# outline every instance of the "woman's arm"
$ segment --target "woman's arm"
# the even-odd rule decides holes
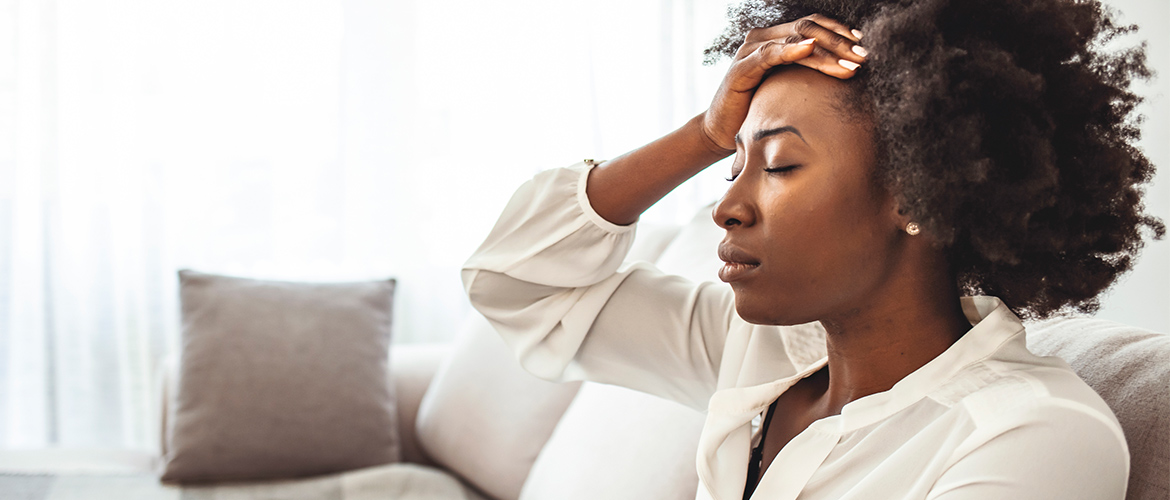
[[[622,264],[635,234],[635,226],[618,226],[605,221],[589,207],[584,191],[589,165],[579,164],[572,167],[541,172],[518,189],[486,240],[463,267],[463,284],[473,306],[486,317],[514,351],[522,366],[534,375],[553,380],[588,380],[624,386],[702,409],[716,388],[720,360],[735,315],[730,289],[709,282],[697,283],[664,274],[646,263]]]
[[[587,187],[589,202],[597,213],[608,221],[620,225],[632,224],[648,208],[680,184],[710,165],[734,153],[734,149],[724,150],[702,132],[703,113],[692,119],[680,128],[661,138],[640,148],[601,164],[590,172]]]
[[[708,110],[695,117],[678,129],[647,145],[606,162],[591,171],[587,185],[587,195],[594,210],[607,221],[620,225],[630,225],[648,208],[680,184],[711,164],[735,152],[735,136],[747,115],[752,96],[769,70],[776,66],[794,63],[804,65],[842,79],[851,77],[864,58],[864,50],[854,50],[859,39],[856,33],[836,21],[814,14],[793,22],[764,29],[752,30],[739,50]]]

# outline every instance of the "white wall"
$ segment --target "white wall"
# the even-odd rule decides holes
[[[1141,147],[1160,171],[1147,192],[1147,209],[1166,223],[1170,223],[1170,30],[1170,3],[1165,0],[1109,0],[1122,14],[1121,20],[1139,25],[1140,31],[1136,38],[1147,40],[1149,64],[1159,74],[1153,81],[1141,85],[1138,90],[1148,98],[1140,110],[1146,116]],[[1097,317],[1109,319],[1163,332],[1170,332],[1170,237],[1147,245],[1133,271],[1123,277],[1117,285],[1104,296],[1103,306]]]

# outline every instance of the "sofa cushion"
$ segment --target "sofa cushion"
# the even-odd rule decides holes
[[[342,496],[337,500],[485,500],[479,493],[467,487],[456,478],[443,471],[434,468],[411,464],[392,464],[340,474]]]
[[[422,400],[439,367],[452,351],[452,344],[418,344],[396,345],[391,353],[392,373],[387,374],[395,389],[401,456],[402,461],[427,465],[434,465],[419,446],[416,431],[416,421]]]
[[[695,460],[698,439],[704,422],[703,414],[681,404],[620,387],[594,383],[585,383],[565,413],[536,461],[520,495],[520,500],[596,500],[641,500],[646,499],[693,500],[698,486]]]
[[[399,457],[395,404],[391,385],[387,381],[392,299],[395,282],[391,280],[345,283],[296,283],[227,277],[181,270],[180,291],[182,324],[179,374],[173,410],[167,418],[166,443],[161,472],[163,481],[191,483],[198,482],[273,479],[325,474],[398,461]]]
[[[0,471],[0,498],[10,500],[277,500],[485,500],[482,496],[464,485],[456,478],[440,470],[413,464],[395,463],[309,478],[183,486],[161,483],[149,473],[60,473],[40,475],[8,474]]]
[[[461,330],[451,354],[439,368],[421,403],[417,420],[417,437],[424,451],[432,460],[459,475],[471,484],[498,500],[515,500],[536,457],[579,388],[579,383],[557,384],[539,379],[523,370],[504,341],[481,315],[473,313]]]
[[[1059,318],[1027,325],[1027,338],[1029,350],[1038,355],[1059,357],[1066,361],[1079,376],[1103,398],[1117,416],[1125,434],[1131,457],[1131,469],[1127,499],[1170,498],[1170,373],[1170,335],[1152,332],[1109,321],[1090,318]]]

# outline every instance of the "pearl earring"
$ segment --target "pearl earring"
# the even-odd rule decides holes
[[[920,233],[920,229],[919,225],[915,222],[909,222],[905,229],[906,233],[912,236]]]

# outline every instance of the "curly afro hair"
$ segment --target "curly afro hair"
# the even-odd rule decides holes
[[[1155,170],[1136,143],[1140,135],[1135,107],[1142,99],[1130,91],[1131,80],[1151,77],[1145,62],[1145,46],[1109,53],[1102,45],[1137,27],[1116,25],[1109,10],[1095,0],[908,0],[898,1],[750,0],[729,9],[730,25],[705,53],[709,62],[734,54],[749,29],[789,22],[816,12],[862,30],[869,57],[851,82],[853,108],[870,110],[879,152],[876,180],[949,256],[959,293],[996,295],[1023,318],[1044,318],[1059,312],[1096,312],[1099,294],[1130,268],[1147,232],[1158,239],[1166,232],[1162,222],[1144,212],[1141,189]]]

